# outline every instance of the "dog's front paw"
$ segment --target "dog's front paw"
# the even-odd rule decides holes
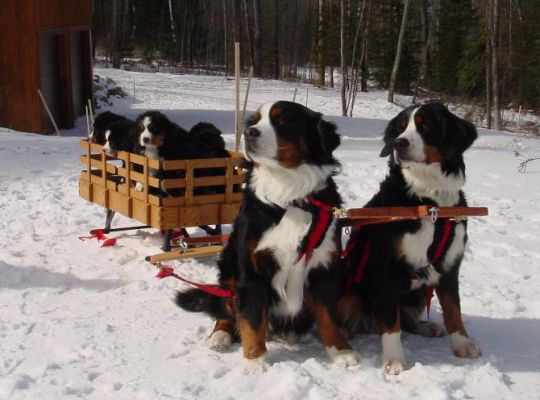
[[[213,332],[207,340],[206,343],[207,346],[212,349],[218,351],[226,350],[230,346],[232,342],[232,336],[227,332],[222,330],[218,330]]]
[[[445,335],[445,332],[441,326],[435,323],[426,321],[422,321],[418,324],[417,328],[417,332],[420,336],[427,337],[441,337]]]
[[[350,349],[338,350],[334,347],[330,347],[326,349],[329,359],[330,357],[331,362],[337,365],[344,367],[359,364],[361,356],[355,351]]]
[[[479,346],[471,339],[456,332],[450,335],[451,341],[451,346],[455,356],[465,358],[478,358],[481,354],[481,350]]]
[[[391,361],[386,361],[384,364],[384,370],[386,374],[391,375],[398,375],[408,369],[407,365],[404,360],[389,360]]]
[[[142,192],[144,191],[144,184],[143,184],[140,182],[136,182],[135,189],[135,191]]]
[[[265,356],[261,356],[253,359],[243,358],[243,366],[245,370],[251,373],[255,374],[259,374],[263,373],[268,370],[269,366],[269,365],[265,360]]]

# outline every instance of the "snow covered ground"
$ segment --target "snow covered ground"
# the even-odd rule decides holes
[[[154,267],[143,261],[145,255],[159,252],[161,237],[154,229],[113,235],[118,238],[118,246],[100,249],[95,241],[83,242],[76,238],[104,223],[104,209],[78,198],[79,154],[78,138],[85,129],[81,118],[78,128],[64,133],[69,137],[45,137],[0,129],[0,367],[0,399],[211,399],[430,399],[540,399],[540,208],[540,161],[531,162],[526,173],[516,172],[519,161],[513,153],[540,155],[540,141],[482,129],[480,138],[466,155],[468,178],[466,189],[471,204],[490,207],[490,217],[471,219],[469,227],[470,244],[461,270],[462,309],[467,327],[483,348],[483,356],[473,361],[453,357],[446,338],[428,339],[404,334],[405,350],[411,369],[396,378],[385,377],[380,366],[380,342],[375,335],[356,337],[351,343],[364,357],[358,366],[343,368],[330,364],[316,336],[310,334],[296,344],[269,343],[270,370],[261,375],[249,375],[241,366],[239,344],[223,354],[208,350],[203,344],[213,325],[206,316],[182,312],[172,302],[174,292],[186,286],[173,279],[156,280]],[[133,116],[147,108],[161,109],[186,128],[202,119],[215,123],[227,134],[227,144],[233,147],[233,81],[220,77],[180,76],[97,69],[96,73],[113,78],[130,94],[136,81],[135,98],[116,100],[112,109]],[[375,191],[386,170],[385,161],[377,156],[381,146],[380,137],[386,121],[400,110],[385,102],[386,93],[359,94],[354,119],[341,118],[338,90],[309,89],[309,106],[336,122],[344,139],[337,155],[344,165],[338,183],[348,206],[361,206]],[[254,110],[260,103],[280,99],[292,99],[295,86],[283,82],[254,80],[248,109]],[[214,259],[170,263],[185,275],[199,281],[215,282],[216,272]],[[440,309],[435,300],[431,319],[441,322]],[[126,217],[115,217],[116,227],[134,223]],[[306,86],[299,86],[297,101],[304,103]]]

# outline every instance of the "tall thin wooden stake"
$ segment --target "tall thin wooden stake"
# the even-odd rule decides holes
[[[296,101],[296,97],[298,89],[296,88],[295,88],[293,96],[292,102],[295,102]]]
[[[90,121],[91,121],[93,125],[94,122],[94,115],[92,103],[91,99],[88,99],[88,104],[90,117]]]
[[[87,137],[90,138],[91,132],[90,128],[90,124],[89,115],[88,106],[85,106],[86,123],[87,131]]]
[[[37,90],[39,96],[50,119],[56,131],[57,135],[57,136],[61,136],[61,134],[59,129],[51,112],[42,94],[40,89]]]
[[[306,100],[305,105],[307,109],[308,106],[308,101],[309,93],[309,89],[306,89]]]
[[[253,66],[251,66],[249,71],[248,80],[245,96],[242,113],[240,121],[241,126],[245,120],[245,116],[247,105],[249,94],[251,82],[253,75]]]
[[[236,137],[235,150],[239,152],[241,134],[240,129],[240,117],[239,113],[240,107],[240,43],[235,41],[235,76],[236,82],[235,95],[236,99],[235,106],[235,133]]]

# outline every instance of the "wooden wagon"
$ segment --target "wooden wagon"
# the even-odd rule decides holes
[[[83,140],[79,143],[84,152],[79,161],[86,167],[80,172],[79,189],[79,196],[107,209],[104,232],[153,227],[165,232],[163,251],[168,253],[171,249],[171,240],[173,229],[211,225],[216,225],[216,241],[222,241],[219,226],[233,222],[239,210],[243,198],[242,185],[246,177],[242,168],[243,158],[240,153],[230,151],[230,157],[222,158],[161,161],[133,153],[118,152],[114,158],[103,151],[103,146]],[[144,225],[135,227],[119,228],[111,228],[111,221],[116,212],[139,221]],[[198,250],[198,254],[208,255],[216,253],[222,247],[210,246],[205,249]],[[158,171],[174,171],[176,178],[160,179]],[[162,259],[178,258],[171,255],[165,257],[158,255],[147,257],[151,261]],[[210,169],[219,173],[208,176],[199,176],[201,171]],[[180,196],[163,196],[163,190],[179,192]],[[207,239],[206,243],[213,242]]]

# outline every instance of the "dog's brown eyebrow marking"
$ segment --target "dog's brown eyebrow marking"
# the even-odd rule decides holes
[[[282,114],[284,110],[283,109],[283,108],[278,107],[271,110],[270,115],[272,117],[276,117]]]
[[[260,120],[261,119],[261,115],[259,112],[255,112],[247,119],[246,124],[247,127],[257,124]]]
[[[423,124],[424,122],[424,118],[420,115],[415,115],[414,118],[415,123],[419,125]]]

